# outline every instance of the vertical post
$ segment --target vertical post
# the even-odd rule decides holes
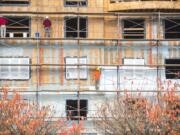
[[[39,68],[42,68],[40,66],[36,66],[36,73],[37,77],[35,78],[37,78],[36,82],[37,80],[36,85],[36,97],[37,111],[39,108],[39,83],[40,79],[39,81],[40,73],[38,72],[40,72]],[[36,56],[37,54],[36,59],[36,64],[39,65],[39,40],[40,39],[36,38]],[[38,26],[39,28],[38,23],[38,17],[39,17],[37,13],[37,16],[36,15],[37,19],[37,25],[36,29],[38,32]],[[36,10],[38,13],[39,10],[38,11],[39,3],[38,1],[37,3],[37,10]]]
[[[157,56],[156,54],[157,60],[156,59],[157,66],[157,96],[158,98],[160,93],[158,92],[160,92],[159,89],[159,40],[161,37],[161,19],[160,12],[158,12],[158,22],[157,27],[158,25],[157,29],[158,31],[157,36],[158,38],[156,42],[157,42],[157,46],[156,44],[157,50]]]
[[[117,37],[118,35],[117,46],[118,56],[118,60],[117,73],[117,89],[119,92],[120,88],[120,77],[119,66],[120,62],[119,64],[120,56],[120,45],[119,47],[120,40],[119,42],[120,36],[120,22],[119,13],[117,16]],[[117,96],[119,96],[119,94],[121,93],[117,92]]]
[[[79,12],[80,2],[78,2],[78,6],[77,9],[78,7],[77,12],[78,10],[77,19],[77,35],[78,41],[77,39],[78,49],[78,60],[77,58],[78,62],[78,67],[77,65],[78,71],[78,86],[77,99],[78,97],[77,104],[78,109],[77,107],[78,115],[78,124],[80,120],[80,39],[79,41],[80,35],[80,21]]]

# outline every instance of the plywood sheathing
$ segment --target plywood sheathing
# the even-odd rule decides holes
[[[129,2],[125,2],[113,3],[109,4],[108,9],[108,11],[126,11],[130,10],[128,11],[135,10],[144,10],[142,11],[148,10],[152,10],[152,9],[156,10],[160,9],[165,10],[163,9],[169,10],[167,9],[174,10],[179,10],[180,8],[180,1],[133,1],[135,2],[131,1]]]
[[[14,7],[8,6],[2,6],[1,9],[3,11],[22,11],[39,12],[75,12],[79,11],[80,12],[95,13],[99,12],[103,13],[104,8],[103,4],[103,0],[88,0],[88,6],[86,7],[82,7],[78,9],[75,7],[68,7],[64,6],[64,0],[31,0],[31,3],[27,6],[12,6]]]

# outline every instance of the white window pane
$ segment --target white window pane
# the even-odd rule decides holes
[[[77,77],[77,73],[76,69],[77,71],[77,66],[67,66],[66,68],[66,78],[69,79],[76,79]],[[77,64],[77,59],[75,58],[66,58],[66,63],[67,65],[70,64]]]
[[[87,77],[87,66],[81,66],[80,69],[80,78],[82,79],[86,79]],[[81,58],[80,61],[81,64],[87,64],[87,59],[85,58]]]
[[[85,69],[80,69],[80,78],[82,79],[86,79],[87,77],[87,70]]]
[[[9,66],[1,66],[1,71],[0,72],[1,72],[0,76],[1,74],[0,79],[6,78],[4,79],[8,79],[9,75]],[[0,58],[1,64],[9,64],[9,60],[6,58]]]
[[[138,65],[145,65],[145,63],[144,59],[133,59],[127,58],[129,59],[124,59],[124,65],[135,65],[133,66],[128,66],[124,67],[127,71],[128,69],[131,70],[136,70],[139,69],[140,70],[144,67],[142,66],[135,66]],[[130,71],[129,70],[129,72],[130,72]]]
[[[21,63],[25,64],[29,64],[30,62],[29,57],[28,59],[26,58],[22,58],[20,59]]]
[[[0,58],[0,63],[3,64],[14,64],[11,66],[1,66],[0,75],[0,79],[4,79],[13,80],[13,79],[20,80],[24,80],[29,79],[30,68],[29,65],[25,66],[18,65],[20,66],[17,65],[19,64],[30,64],[30,62],[29,58]]]
[[[20,66],[19,73],[20,78],[24,79],[28,79],[29,77],[30,68],[29,68],[28,64],[30,63],[29,59],[25,58],[23,58],[19,60],[19,63],[23,65],[23,66]],[[27,66],[24,66],[25,65],[27,64]]]
[[[19,60],[17,58],[13,58],[10,60],[10,64],[16,65],[19,64]],[[18,71],[18,66],[11,66],[11,69],[13,69],[17,71]]]
[[[7,66],[2,66],[1,71],[2,72],[8,72],[9,71],[9,67]]]
[[[78,77],[81,79],[86,79],[87,77],[87,67],[85,66],[80,66],[80,70],[79,71],[77,66],[66,66],[66,79],[78,79]],[[77,63],[82,64],[86,64],[87,62],[87,58],[78,58],[80,59],[76,58],[66,58],[66,64],[79,64]]]
[[[124,65],[144,65],[145,61],[144,63],[144,59],[124,59]]]
[[[18,76],[18,66],[15,66],[15,65],[19,64],[19,60],[16,58],[11,58],[13,59],[9,59],[11,60],[10,63],[14,65],[14,66],[10,66],[10,73],[9,73],[11,77],[11,79],[17,78]]]
[[[9,60],[5,58],[1,58],[1,64],[9,64]],[[1,71],[4,72],[8,72],[9,68],[9,66],[2,66],[2,67]]]
[[[77,69],[73,69],[69,68],[66,70],[66,78],[69,79],[77,79],[78,76],[77,71],[78,73]]]

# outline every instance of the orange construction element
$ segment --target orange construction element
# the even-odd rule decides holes
[[[101,75],[101,73],[100,69],[96,69],[94,73],[94,78],[95,80],[99,80]]]

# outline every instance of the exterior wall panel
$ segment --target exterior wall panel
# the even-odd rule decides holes
[[[0,53],[1,57],[29,57],[32,64],[37,64],[38,62],[41,64],[65,64],[64,60],[67,57],[78,57],[78,55],[81,57],[87,57],[88,64],[102,64],[113,65],[118,64],[118,59],[120,59],[119,54],[121,54],[122,62],[124,58],[143,58],[145,61],[145,65],[158,64],[164,64],[164,60],[167,58],[179,58],[180,56],[179,46],[177,46],[178,42],[171,43],[165,42],[160,46],[158,48],[159,51],[157,56],[157,46],[150,46],[146,43],[130,42],[124,42],[119,48],[119,52],[117,46],[91,45],[92,46],[85,45],[81,45],[79,49],[80,49],[80,53],[78,54],[78,45],[68,45],[70,44],[62,45],[40,45],[39,49],[36,48],[36,45],[32,44],[22,45],[14,45],[8,44],[8,46],[1,46]],[[22,89],[32,90],[36,90],[36,86],[39,82],[40,90],[77,90],[79,82],[78,80],[67,80],[65,77],[65,66],[54,66],[42,66],[38,68],[38,66],[31,66],[31,77],[29,81],[14,81],[16,80],[11,81],[1,80],[1,85],[7,85],[15,87],[22,87]],[[94,69],[98,66],[88,66],[88,76],[87,80],[80,80],[81,88],[85,90],[89,87],[94,87],[94,82],[93,77]],[[157,58],[158,55],[158,60]],[[102,67],[104,66],[99,66]]]

